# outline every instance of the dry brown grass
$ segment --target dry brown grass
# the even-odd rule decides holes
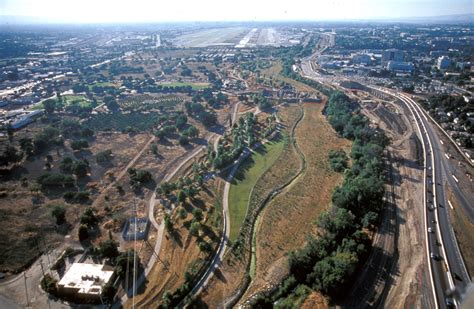
[[[200,252],[197,245],[197,238],[189,234],[188,226],[193,217],[190,213],[194,207],[202,208],[204,215],[203,223],[207,226],[211,225],[214,209],[213,205],[215,204],[217,196],[211,191],[207,190],[202,190],[197,197],[198,203],[186,203],[185,208],[189,213],[185,219],[179,219],[177,212],[172,215],[172,219],[174,230],[172,233],[165,231],[161,249],[159,253],[159,260],[152,269],[146,282],[145,286],[140,289],[140,293],[135,300],[136,305],[143,308],[156,307],[161,301],[164,292],[168,291],[172,293],[176,289],[185,282],[184,277],[184,273],[189,270],[191,264],[198,259],[206,260],[209,258],[207,254]],[[214,234],[214,243],[209,235],[200,234],[203,240],[216,246],[220,237],[219,230],[214,227],[212,230]],[[164,213],[162,209],[159,212],[159,217],[158,221],[162,220]],[[130,308],[132,303],[128,301],[125,307]]]
[[[69,232],[74,237],[74,231],[68,231],[66,227],[62,228],[59,234],[51,215],[52,205],[64,203],[61,190],[53,190],[49,192],[39,193],[32,192],[31,188],[35,186],[36,178],[47,172],[44,168],[46,154],[23,161],[22,166],[13,170],[8,178],[2,179],[0,187],[0,192],[7,192],[6,196],[0,199],[0,223],[2,227],[0,234],[0,270],[13,271],[20,269],[36,258],[44,249],[54,247],[62,241],[65,234]],[[132,159],[149,136],[145,134],[140,134],[132,137],[126,134],[114,133],[112,134],[97,134],[94,141],[90,141],[90,148],[86,151],[75,153],[67,146],[58,150],[52,149],[47,153],[53,157],[51,172],[59,172],[59,162],[65,156],[87,159],[91,165],[91,173],[87,182],[81,180],[80,185],[91,193],[91,199],[94,199],[97,195],[110,181],[107,173],[114,173]],[[79,216],[87,205],[73,203],[66,205],[66,214],[67,220],[73,227],[79,220]],[[111,166],[105,167],[101,166],[95,162],[94,154],[103,149],[112,149],[114,156]],[[14,141],[23,136],[30,136],[40,129],[40,124],[35,124],[19,132]],[[22,185],[22,177],[28,178],[26,186]]]
[[[289,78],[282,76],[280,73],[282,69],[282,66],[280,62],[274,62],[274,63],[270,68],[263,70],[262,71],[262,75],[264,75],[267,77],[271,77],[274,79],[272,80],[277,80],[285,82],[292,85],[292,86],[296,88],[297,91],[310,93],[315,94],[318,92],[313,88],[305,84]]]
[[[257,233],[257,258],[256,277],[246,295],[250,296],[269,283],[275,283],[287,272],[286,253],[304,246],[305,237],[313,232],[314,228],[313,223],[319,214],[329,206],[334,187],[342,181],[342,175],[332,171],[328,162],[328,154],[330,150],[350,149],[350,142],[337,136],[322,114],[323,104],[304,104],[305,115],[301,123],[296,129],[296,140],[307,161],[307,169],[293,184],[278,196],[265,208]]]
[[[319,293],[317,292],[312,292],[306,299],[302,305],[301,305],[300,309],[321,309],[328,308],[329,306],[327,299]]]

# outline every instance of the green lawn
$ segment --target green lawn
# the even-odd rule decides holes
[[[82,107],[89,107],[91,104],[91,102],[85,97],[81,95],[65,95],[67,96],[63,96],[63,97],[65,101],[65,105],[67,106],[73,103],[74,102],[79,102],[79,105]]]
[[[192,90],[199,90],[209,88],[209,84],[205,83],[198,83],[180,82],[174,82],[170,83],[162,83],[158,85],[170,87],[175,87],[190,86],[194,89]]]
[[[229,195],[230,230],[230,240],[235,241],[239,234],[240,228],[245,217],[248,205],[250,194],[252,189],[255,185],[262,174],[277,160],[284,148],[284,141],[283,139],[277,142],[270,142],[261,147],[250,157],[243,162],[235,175],[230,188]]]
[[[93,90],[91,89],[95,86],[102,87],[117,87],[117,85],[113,83],[109,82],[98,82],[88,85],[89,90]]]
[[[64,95],[63,98],[64,102],[64,106],[68,106],[72,104],[74,103],[72,102],[78,102],[81,107],[87,107],[91,106],[92,102],[88,100],[85,96],[79,95]],[[35,104],[30,110],[44,109],[43,103],[38,103],[40,104]]]

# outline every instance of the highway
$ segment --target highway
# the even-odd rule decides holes
[[[420,106],[407,95],[380,88],[372,88],[396,98],[408,107],[419,129],[420,141],[423,147],[424,157],[424,181],[425,193],[424,197],[425,217],[425,229],[427,244],[427,256],[429,263],[434,296],[438,308],[450,308],[459,307],[458,297],[465,289],[470,280],[461,255],[450,223],[447,205],[448,205],[444,185],[446,180],[456,194],[461,196],[460,203],[468,203],[462,192],[452,180],[446,157],[441,150],[437,134]],[[470,204],[462,207],[473,208]]]
[[[434,301],[435,299],[436,308],[454,308],[459,307],[459,298],[471,281],[469,274],[466,269],[449,217],[448,202],[445,185],[448,185],[471,220],[473,220],[473,206],[469,198],[464,195],[453,176],[453,171],[441,146],[439,137],[433,125],[428,118],[426,113],[410,96],[384,88],[374,86],[368,87],[381,94],[397,98],[399,103],[405,104],[410,111],[418,129],[418,133],[423,150],[424,163],[424,194],[423,198],[425,239],[426,239],[426,252]],[[316,51],[313,55],[302,60],[301,67],[303,76],[322,81],[326,79],[314,70],[312,63],[323,51]],[[334,77],[326,82],[334,82]]]

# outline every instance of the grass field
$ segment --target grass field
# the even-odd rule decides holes
[[[284,140],[279,140],[281,141],[268,143],[261,147],[250,157],[245,160],[244,161],[233,179],[229,194],[229,209],[231,221],[230,224],[230,240],[234,241],[238,236],[241,225],[245,217],[251,192],[260,177],[278,158],[282,152],[284,145]]]
[[[169,83],[162,83],[159,85],[163,86],[172,87],[176,87],[191,86],[193,90],[199,90],[209,88],[209,84],[207,83],[198,83],[180,82],[173,82]]]
[[[65,107],[70,105],[76,102],[78,102],[81,107],[87,107],[91,106],[92,102],[88,100],[85,96],[79,95],[64,95],[63,98]],[[31,110],[44,109],[43,103],[38,103],[40,104],[36,104],[31,107]]]
[[[85,97],[81,95],[66,95],[68,96],[63,96],[63,97],[65,101],[65,106],[67,106],[76,102],[79,102],[79,105],[82,107],[87,107],[91,106],[91,102]]]
[[[117,87],[117,85],[113,83],[109,82],[98,82],[88,85],[89,90],[93,90],[91,89],[95,86],[100,87]]]

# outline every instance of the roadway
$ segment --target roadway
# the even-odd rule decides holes
[[[430,272],[430,279],[437,308],[458,307],[459,303],[458,299],[471,280],[465,266],[451,225],[447,206],[448,202],[445,191],[445,184],[449,185],[463,208],[470,217],[474,211],[472,205],[454,180],[453,175],[439,141],[439,137],[423,109],[406,94],[393,92],[387,89],[375,87],[370,88],[396,98],[408,107],[418,128],[420,140],[423,148],[424,161],[424,189],[425,193],[423,199],[426,244],[428,264]],[[313,70],[312,63],[322,51],[320,51],[305,59],[301,62],[302,75],[316,80],[325,80],[325,78]]]
[[[432,277],[433,293],[439,308],[459,307],[458,295],[463,292],[470,281],[469,275],[464,265],[463,259],[458,247],[456,239],[451,227],[447,205],[448,205],[444,185],[446,180],[457,196],[461,196],[460,203],[465,204],[467,200],[457,185],[450,180],[451,177],[449,167],[439,142],[439,137],[429,121],[421,107],[408,96],[402,93],[396,93],[382,89],[378,90],[395,97],[409,108],[416,123],[419,128],[419,133],[424,153],[424,180],[425,194],[424,198],[425,216],[425,229],[427,244],[427,256]],[[464,208],[473,208],[470,204],[466,204]],[[447,303],[452,301],[452,305]]]

